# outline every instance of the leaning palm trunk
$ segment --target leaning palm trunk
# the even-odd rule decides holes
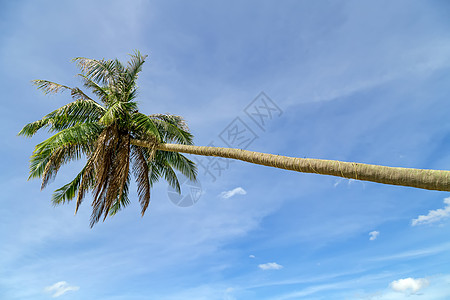
[[[19,135],[31,137],[44,127],[55,134],[37,145],[30,159],[30,178],[42,178],[42,188],[55,178],[61,166],[71,161],[86,157],[86,165],[74,179],[54,192],[52,198],[54,204],[66,203],[76,198],[76,210],[82,202],[87,192],[92,191],[93,195],[91,227],[100,220],[113,215],[130,203],[128,196],[131,177],[135,177],[138,195],[143,215],[149,204],[151,187],[161,178],[165,179],[175,191],[181,192],[180,186],[175,170],[192,180],[196,180],[197,169],[194,163],[180,153],[229,158],[294,171],[337,176],[349,179],[361,180],[433,190],[450,191],[449,171],[397,168],[337,161],[288,157],[236,149],[193,146],[193,138],[182,117],[165,114],[146,115],[140,112],[136,101],[137,91],[137,79],[146,57],[136,51],[126,66],[117,60],[99,60],[84,58],[74,58],[81,70],[80,76],[85,86],[99,98],[100,102],[95,101],[78,88],[74,88],[46,80],[34,80],[34,84],[46,94],[69,91],[74,101],[48,114],[41,119],[28,124],[20,131]]]
[[[314,173],[324,175],[331,175],[351,179],[375,182],[385,184],[405,186],[431,190],[450,191],[450,171],[442,170],[417,169],[411,168],[391,167],[351,162],[344,162],[333,160],[328,160],[304,158],[296,158],[231,148],[210,147],[175,144],[158,144],[155,149],[172,152],[178,152],[206,156],[214,156],[239,160],[261,165],[306,173]],[[140,140],[131,140],[132,144],[143,147],[156,147],[152,143]]]

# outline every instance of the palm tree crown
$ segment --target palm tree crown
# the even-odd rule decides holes
[[[98,60],[79,57],[73,60],[81,70],[80,76],[85,87],[98,97],[99,102],[95,101],[78,88],[73,88],[45,80],[34,80],[33,83],[46,94],[69,90],[74,101],[50,113],[39,120],[28,124],[18,134],[31,138],[39,129],[48,128],[54,135],[37,145],[30,159],[30,178],[42,177],[42,189],[56,176],[61,166],[66,163],[86,156],[87,161],[84,167],[72,181],[55,191],[52,198],[54,204],[61,204],[76,198],[76,213],[87,192],[91,191],[93,196],[91,222],[91,227],[103,217],[103,221],[109,215],[113,215],[129,203],[128,192],[131,174],[135,176],[142,216],[148,207],[151,186],[162,177],[176,190],[180,193],[180,187],[175,170],[180,172],[191,180],[196,180],[197,171],[193,162],[180,153],[157,150],[156,145],[162,143],[173,142],[186,145],[192,145],[192,137],[183,119],[179,116],[159,114],[147,115],[140,113],[136,102],[137,88],[136,82],[146,57],[136,51],[126,66],[117,60]],[[142,147],[130,143],[134,139],[147,141],[148,145]]]

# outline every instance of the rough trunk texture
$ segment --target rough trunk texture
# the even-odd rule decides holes
[[[333,160],[329,160],[289,157],[231,148],[211,147],[198,146],[174,144],[161,144],[156,146],[157,150],[185,153],[206,156],[212,156],[235,159],[266,166],[306,173],[314,173],[324,175],[329,175],[358,180],[368,181],[386,184],[412,187],[431,190],[450,191],[450,171],[444,170],[417,169],[411,168],[391,167],[351,162],[344,162]],[[137,140],[132,140],[132,144],[137,146],[148,147],[153,146],[149,142]]]

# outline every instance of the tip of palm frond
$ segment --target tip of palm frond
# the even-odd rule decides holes
[[[46,80],[32,80],[31,83],[37,86],[37,88],[41,90],[46,94],[55,94],[61,91],[68,90],[66,89],[70,90],[71,88],[67,86],[53,82]]]
[[[17,136],[21,136],[30,137],[30,136],[24,129],[26,128],[24,128],[18,132],[17,135]]]
[[[36,122],[28,124],[21,129],[17,134],[17,136],[32,137],[37,130],[34,127],[36,126],[33,126]]]
[[[78,192],[78,193],[76,201],[75,216],[77,213],[79,208],[82,201],[83,194],[83,190],[80,188]]]
[[[74,215],[75,216],[76,216],[80,206],[80,203],[77,203],[75,208]]]
[[[84,57],[76,57],[72,59],[71,58],[71,62],[77,62],[78,60],[87,59]]]
[[[145,54],[146,55],[141,54],[141,52],[139,50],[135,49],[132,54],[129,54],[129,56],[136,57],[140,57],[144,59],[145,59],[149,56]]]
[[[38,177],[40,177],[40,176],[30,170],[30,174],[27,179],[27,181],[29,181]]]

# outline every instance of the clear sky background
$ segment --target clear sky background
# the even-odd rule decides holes
[[[220,172],[204,157],[200,169],[201,198],[189,207],[179,207],[170,200],[166,182],[155,185],[147,215],[140,217],[135,188],[131,194],[132,204],[116,216],[89,229],[90,204],[88,198],[74,217],[74,203],[53,208],[50,194],[79,172],[82,162],[64,167],[56,180],[41,192],[39,180],[28,181],[28,160],[34,146],[48,135],[44,132],[31,139],[17,137],[20,128],[70,101],[69,95],[45,96],[29,83],[34,79],[46,79],[73,86],[81,86],[72,58],[80,56],[92,58],[118,58],[125,62],[135,49],[149,55],[139,79],[141,112],[184,115],[198,145],[226,146],[225,131],[240,121],[254,137],[246,149],[290,156],[332,159],[405,167],[450,169],[450,5],[448,1],[149,1],[22,1],[0,1],[1,168],[0,225],[0,299],[16,300],[71,299],[95,299],[99,300],[184,299],[450,299],[450,194],[286,171],[239,162],[228,163]],[[280,110],[267,114],[261,127],[245,113],[254,108],[262,91]],[[183,196],[190,193],[189,185],[183,185]]]

